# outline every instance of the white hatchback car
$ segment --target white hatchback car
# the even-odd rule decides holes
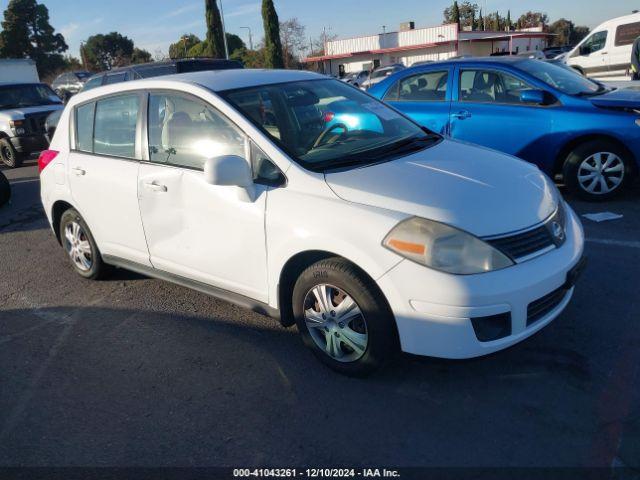
[[[366,374],[398,350],[421,355],[460,359],[487,354],[510,346],[534,334],[558,316],[568,304],[583,263],[583,231],[578,218],[561,197],[553,183],[533,165],[490,150],[448,140],[424,130],[398,112],[348,84],[308,72],[286,71],[231,70],[187,74],[106,86],[73,97],[64,111],[50,148],[39,157],[44,208],[57,237],[79,275],[95,280],[112,265],[182,284],[279,318],[284,326],[296,324],[305,342],[326,365],[346,374]]]

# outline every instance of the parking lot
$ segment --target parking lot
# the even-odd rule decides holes
[[[450,361],[403,356],[370,379],[348,379],[325,368],[303,346],[295,329],[283,329],[273,320],[187,289],[120,270],[106,281],[88,282],[75,274],[49,228],[40,205],[37,169],[33,160],[18,170],[4,170],[13,186],[13,204],[0,210],[0,465],[59,466],[324,466],[328,465],[582,467],[622,465],[640,469],[640,193],[638,186],[621,199],[602,205],[569,200],[579,214],[609,211],[624,215],[622,219],[599,223],[584,219],[589,264],[566,313],[534,337],[506,351],[482,359]]]

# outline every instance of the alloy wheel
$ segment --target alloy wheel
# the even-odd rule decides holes
[[[578,172],[578,180],[581,188],[588,193],[595,195],[602,195],[607,194],[617,189],[623,182],[625,171],[625,166],[623,160],[616,154],[609,152],[598,152],[586,158],[580,165]]]
[[[65,236],[64,243],[65,249],[75,266],[80,270],[85,272],[90,270],[93,264],[93,259],[94,257],[91,245],[85,232],[80,224],[74,221],[67,223],[64,232]]]
[[[313,340],[318,347],[334,360],[345,363],[354,362],[358,360],[365,354],[368,343],[368,334],[366,321],[361,310],[353,298],[340,288],[326,284],[318,284],[306,293],[304,304],[304,317],[305,323]]]

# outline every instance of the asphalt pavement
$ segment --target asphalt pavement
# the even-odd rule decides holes
[[[535,336],[508,350],[478,360],[452,361],[404,356],[368,379],[345,378],[325,368],[303,346],[295,329],[284,329],[273,320],[188,289],[120,270],[108,281],[86,282],[73,272],[47,224],[39,200],[39,181],[33,160],[18,170],[3,170],[13,184],[13,202],[0,210],[0,466],[344,466],[606,467],[622,465],[640,468],[640,187],[607,205],[569,201],[580,214],[608,211],[623,215],[622,219],[600,223],[584,220],[589,264],[565,313]]]

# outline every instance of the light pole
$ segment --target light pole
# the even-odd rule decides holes
[[[228,46],[227,41],[225,24],[224,20],[224,16],[223,5],[222,0],[219,0],[220,6],[221,22],[222,26],[224,43],[225,51],[225,58],[228,59],[229,57]]]
[[[253,50],[252,37],[252,32],[250,27],[239,27],[242,29],[246,29],[248,30],[249,44],[250,50]]]

